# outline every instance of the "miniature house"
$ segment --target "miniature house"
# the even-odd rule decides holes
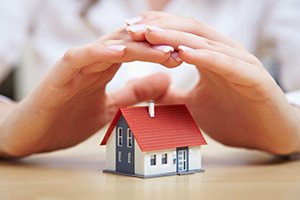
[[[106,145],[106,165],[107,169],[103,171],[106,172],[120,174],[145,178],[169,175],[184,174],[199,172],[203,171],[201,164],[201,146],[207,144],[202,134],[185,105],[162,105],[154,107],[154,103],[150,102],[149,107],[128,107],[120,108],[109,127],[100,145]]]

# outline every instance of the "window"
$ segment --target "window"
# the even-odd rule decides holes
[[[128,163],[131,163],[131,153],[129,151],[128,156]]]
[[[121,162],[122,158],[122,152],[120,151],[118,151],[118,161]]]
[[[167,164],[167,154],[162,154],[162,164]]]
[[[129,127],[127,130],[127,147],[131,148],[132,146],[132,141],[133,137],[132,139],[132,133]]]
[[[154,154],[150,156],[150,165],[152,166],[156,165],[156,155]]]
[[[118,146],[122,146],[123,142],[123,134],[122,127],[119,127],[118,130],[118,134],[117,132],[118,136],[117,134],[118,141],[117,139],[118,143]]]

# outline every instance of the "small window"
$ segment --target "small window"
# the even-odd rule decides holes
[[[132,141],[133,137],[132,139],[132,133],[129,127],[127,130],[127,147],[131,148],[132,146]]]
[[[122,152],[120,151],[118,151],[118,161],[121,162],[122,158]]]
[[[167,154],[162,154],[162,164],[167,164]]]
[[[129,151],[128,156],[128,163],[131,163],[131,153]]]
[[[118,130],[118,136],[117,134],[118,142],[118,146],[122,146],[123,142],[123,132],[122,127],[119,127]]]
[[[156,155],[154,154],[150,156],[150,164],[151,166],[155,166],[156,164]]]

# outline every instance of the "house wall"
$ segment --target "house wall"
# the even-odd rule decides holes
[[[145,170],[144,159],[145,155],[141,150],[136,140],[134,139],[135,140],[134,143],[134,148],[135,152],[134,152],[135,168],[135,174],[143,175],[145,174]]]
[[[193,170],[202,169],[201,162],[201,146],[196,146],[194,147],[189,147],[189,170]]]
[[[116,169],[116,144],[115,140],[116,136],[116,128],[114,128],[111,135],[108,140],[106,146],[106,169],[115,171]]]
[[[173,149],[166,150],[149,152],[144,153],[144,166],[145,172],[144,170],[144,175],[150,175],[166,173],[176,172],[176,163],[173,162],[173,159],[176,158],[176,150],[175,148]],[[152,166],[150,164],[150,156],[154,154],[156,154],[156,165]],[[167,164],[162,164],[162,154],[164,154],[167,153]]]

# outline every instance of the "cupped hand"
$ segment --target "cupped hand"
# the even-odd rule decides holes
[[[165,103],[171,102],[186,103],[199,126],[210,136],[223,144],[238,147],[257,149],[276,154],[285,154],[292,153],[299,150],[300,135],[299,118],[299,110],[291,106],[287,101],[282,91],[258,59],[247,51],[245,47],[238,42],[231,39],[219,33],[212,28],[192,18],[182,17],[164,13],[154,12],[150,12],[142,15],[143,19],[135,24],[131,24],[127,28],[129,35],[136,41],[146,41],[153,45],[163,44],[173,46],[176,51],[178,51],[177,60],[182,60],[187,63],[195,65],[201,74],[201,78],[199,82],[192,91],[181,93],[169,90],[161,101]]]
[[[69,147],[75,145],[89,137],[106,124],[113,116],[119,106],[123,106],[132,105],[150,99],[161,99],[168,89],[170,82],[169,78],[164,74],[160,74],[152,75],[143,79],[132,81],[122,89],[111,94],[106,94],[105,89],[106,84],[110,81],[122,63],[138,60],[160,63],[166,66],[175,66],[181,64],[169,56],[173,48],[169,46],[152,46],[147,43],[133,42],[124,29],[100,38],[96,43],[85,46],[72,49],[66,52],[64,56],[58,61],[33,92],[19,103],[9,105],[1,116],[0,145],[0,155],[3,157],[19,157],[41,152],[45,152]]]

